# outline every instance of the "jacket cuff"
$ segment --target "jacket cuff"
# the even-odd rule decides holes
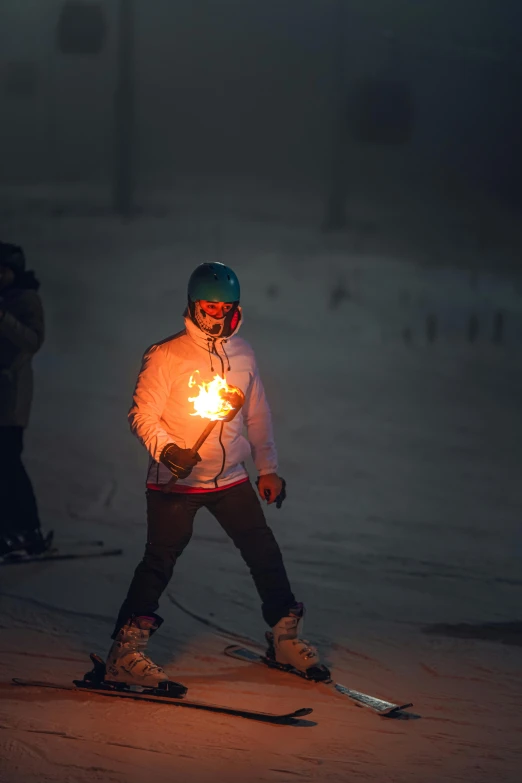
[[[258,476],[268,475],[273,474],[277,474],[278,472],[278,467],[276,464],[275,466],[262,468],[257,470]]]

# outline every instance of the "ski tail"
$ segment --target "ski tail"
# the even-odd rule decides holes
[[[23,565],[29,563],[57,561],[119,556],[123,554],[123,549],[119,548],[108,548],[98,547],[95,549],[82,549],[78,551],[72,550],[67,550],[53,549],[34,555],[21,552],[15,552],[0,557],[0,566]]]

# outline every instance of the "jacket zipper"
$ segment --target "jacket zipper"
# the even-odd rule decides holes
[[[218,480],[223,472],[225,466],[226,454],[224,445],[222,441],[222,438],[224,423],[222,420],[219,435],[219,442],[221,446],[223,452],[223,456],[221,468],[214,480],[215,488],[218,489]]]
[[[221,423],[219,435],[219,442],[221,446],[223,454],[222,463],[220,470],[214,479],[215,488],[218,489],[218,479],[222,474],[224,470],[226,458],[226,453],[224,445],[222,441],[222,437],[224,425],[223,420]],[[222,371],[221,375],[225,379],[225,372],[224,363],[222,358],[217,351],[215,341],[213,343],[213,351],[218,357],[220,359]]]

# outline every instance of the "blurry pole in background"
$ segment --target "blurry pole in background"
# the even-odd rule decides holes
[[[133,212],[134,166],[134,131],[135,107],[134,50],[134,0],[117,0],[118,4],[117,79],[115,96],[114,141],[114,160],[113,205],[115,212],[125,217],[130,217]]]
[[[52,18],[55,23],[55,51],[68,58],[96,59],[104,50],[107,39],[107,0],[60,0],[60,6],[52,4]],[[60,127],[59,108],[68,109],[67,102],[61,103],[57,77],[59,66],[63,66],[62,62],[56,62],[54,51],[49,55],[48,74],[48,89],[49,108],[48,119],[49,157],[52,158],[54,152],[54,172],[57,173],[59,143],[58,134]],[[74,60],[67,64],[73,65]]]
[[[345,9],[345,0],[335,0],[332,8],[333,78],[332,135],[330,156],[329,189],[323,222],[323,232],[343,230],[346,222],[345,207],[347,185],[346,181],[347,173],[346,100],[345,55],[346,36],[345,31],[346,18]]]
[[[46,99],[47,103],[46,126],[46,152],[47,176],[52,188],[59,183],[61,176],[61,169],[59,155],[58,116],[57,62],[56,46],[50,46],[46,62]],[[49,6],[49,15],[48,19],[50,39],[56,25],[56,10],[53,6]]]

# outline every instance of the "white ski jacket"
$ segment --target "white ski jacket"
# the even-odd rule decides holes
[[[199,452],[201,459],[187,479],[178,481],[175,487],[211,490],[239,482],[248,476],[244,463],[251,453],[259,475],[277,472],[277,457],[272,428],[271,415],[252,349],[248,343],[237,335],[241,320],[232,337],[214,339],[199,329],[190,318],[185,317],[185,330],[151,347],[145,352],[128,417],[131,429],[150,454],[147,485],[165,485],[173,476],[159,460],[163,447],[172,442],[183,448],[192,447],[208,423],[207,419],[192,415],[194,408],[188,398],[196,395],[199,389],[189,387],[189,380],[198,371],[196,382],[210,382],[217,374],[225,378],[229,384],[239,387],[245,394],[245,403],[238,415],[230,422],[218,422]],[[243,429],[246,424],[247,438],[243,437]]]

